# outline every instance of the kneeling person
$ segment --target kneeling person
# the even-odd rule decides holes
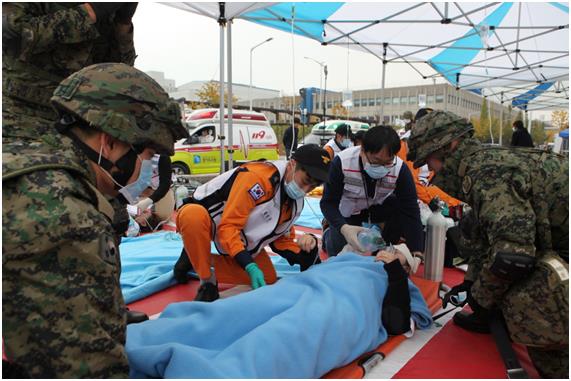
[[[389,126],[378,126],[367,131],[364,136],[362,146],[347,148],[333,159],[330,175],[326,184],[320,206],[324,216],[330,224],[330,228],[325,230],[323,236],[323,243],[329,256],[336,256],[348,242],[353,249],[363,252],[357,237],[359,232],[365,229],[361,225],[365,222],[371,224],[384,224],[382,230],[385,241],[397,244],[402,236],[406,239],[406,243],[415,256],[421,256],[423,248],[423,232],[414,181],[408,168],[396,154],[400,148],[400,141],[396,132]]]
[[[183,239],[184,249],[175,267],[175,275],[178,279],[193,267],[202,282],[195,300],[202,301],[212,301],[218,299],[217,281],[235,284],[250,284],[254,289],[276,281],[276,272],[264,247],[269,244],[273,251],[287,259],[290,264],[300,264],[302,272],[316,261],[318,251],[316,238],[308,234],[295,241],[294,222],[302,212],[304,196],[327,179],[330,160],[326,151],[315,145],[304,145],[293,154],[291,160],[271,162],[257,161],[244,164],[219,176],[196,189],[193,195],[179,210],[177,218],[177,227]],[[211,255],[211,240],[215,245],[220,255]]]

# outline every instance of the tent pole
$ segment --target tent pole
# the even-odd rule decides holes
[[[224,163],[225,159],[225,130],[224,123],[225,125],[224,104],[224,88],[225,86],[224,77],[224,28],[225,20],[221,13],[221,19],[219,20],[220,28],[220,64],[219,95],[219,117],[220,133],[219,137],[220,141],[220,173],[225,172],[225,167]]]
[[[491,144],[494,144],[494,140],[492,124],[492,103],[491,98],[488,102],[488,106],[489,122],[489,128],[491,139]]]
[[[385,93],[385,81],[386,67],[387,63],[386,56],[388,43],[383,43],[383,50],[382,71],[382,81],[381,86],[382,100],[380,114],[380,124],[384,126],[384,107],[386,94]]]
[[[504,121],[503,118],[503,113],[504,109],[503,102],[504,104],[503,96],[504,94],[502,90],[501,94],[500,107],[501,105],[500,112],[500,119],[499,138],[499,145],[502,146],[503,123]]]
[[[233,128],[232,111],[233,103],[232,96],[233,98],[232,85],[232,51],[231,28],[232,22],[230,19],[227,25],[227,57],[228,65],[227,69],[228,85],[228,170],[233,168]]]

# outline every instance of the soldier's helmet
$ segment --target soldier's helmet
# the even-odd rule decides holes
[[[413,115],[411,111],[405,111],[403,114],[403,119],[405,119],[411,121],[413,120]]]
[[[407,160],[414,162],[414,167],[417,168],[425,164],[428,156],[446,146],[455,139],[468,134],[472,135],[474,131],[472,124],[465,119],[453,113],[446,111],[436,110],[419,119],[411,130],[411,135],[408,141],[408,149]]]
[[[52,104],[60,114],[68,113],[122,141],[141,148],[155,148],[157,153],[173,155],[174,151],[174,141],[188,137],[188,131],[182,124],[180,107],[175,101],[171,100],[159,84],[146,74],[128,65],[119,63],[103,63],[86,67],[64,79],[57,87],[51,99]]]

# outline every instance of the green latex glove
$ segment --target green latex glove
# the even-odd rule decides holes
[[[256,263],[250,263],[245,267],[245,271],[247,272],[249,276],[251,281],[251,285],[252,289],[256,289],[258,288],[266,285],[263,272],[260,269]]]
[[[447,204],[445,203],[444,203],[441,213],[443,216],[448,217],[449,215],[449,208]]]

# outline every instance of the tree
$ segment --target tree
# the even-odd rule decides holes
[[[561,110],[557,110],[559,111],[553,111],[551,115],[552,125],[558,129],[559,131],[564,130],[569,128],[569,114],[567,111]]]
[[[204,84],[196,93],[196,94],[201,102],[210,104],[212,105],[220,103],[220,94],[219,96],[220,89],[219,82],[213,81],[209,81]],[[228,94],[226,90],[224,97],[224,99],[226,106],[228,103]],[[239,99],[232,95],[232,101],[235,105]]]
[[[343,117],[347,118],[348,116],[348,112],[347,108],[340,104],[341,103],[337,103],[333,106],[332,111],[333,115],[334,115],[337,117]]]
[[[533,142],[536,146],[539,145],[544,144],[547,138],[547,136],[545,130],[545,123],[537,120],[532,120],[531,123],[531,135]]]
[[[490,125],[488,109],[487,100],[488,99],[484,98],[482,103],[480,115],[477,125],[478,126],[474,125],[475,129],[475,137],[484,142],[490,142]]]

